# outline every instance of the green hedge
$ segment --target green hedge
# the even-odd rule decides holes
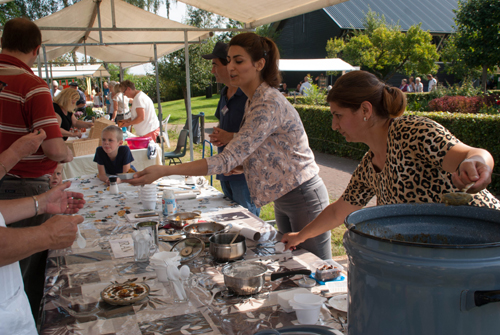
[[[496,115],[474,114],[453,114],[445,112],[408,112],[406,113],[427,117],[436,121],[445,127],[459,139],[466,144],[475,147],[483,148],[489,151],[492,155],[496,163],[493,173],[492,182],[488,188],[493,194],[500,195],[500,141],[497,134],[500,130],[500,116]],[[360,143],[349,143],[345,141],[344,137],[337,132],[332,130],[331,126],[332,118],[328,107],[319,106],[295,105],[295,107],[301,117],[306,131],[308,135],[311,148],[318,151],[339,156],[360,160],[368,149],[367,145]]]

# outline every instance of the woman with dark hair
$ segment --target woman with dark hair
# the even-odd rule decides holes
[[[369,149],[353,174],[349,184],[342,197],[330,205],[313,221],[299,232],[286,234],[281,241],[288,243],[285,248],[292,248],[301,243],[341,225],[347,215],[365,206],[373,196],[377,196],[377,205],[408,203],[439,203],[443,194],[459,191],[467,185],[474,183],[468,192],[474,194],[470,205],[500,209],[500,202],[484,188],[491,182],[491,175],[494,164],[493,159],[488,151],[468,146],[456,139],[449,131],[439,124],[425,117],[403,115],[406,105],[406,95],[400,90],[386,85],[378,80],[374,75],[364,71],[353,71],[339,78],[327,96],[332,116],[332,129],[340,132],[348,142],[361,142],[368,145]]]
[[[278,66],[279,52],[275,43],[270,39],[251,33],[244,33],[233,37],[229,44],[227,68],[230,76],[231,85],[239,87],[248,98],[242,125],[239,131],[227,145],[221,154],[201,160],[174,166],[152,166],[136,174],[136,179],[129,182],[135,185],[150,183],[163,176],[176,175],[204,176],[209,174],[234,173],[245,173],[251,196],[257,208],[274,201],[275,215],[278,228],[283,233],[298,231],[317,216],[328,204],[328,194],[323,182],[318,175],[319,169],[315,162],[302,122],[296,110],[277,89],[281,80]],[[324,259],[331,259],[330,232],[326,232],[300,245],[305,249]]]

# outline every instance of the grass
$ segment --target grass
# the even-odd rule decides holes
[[[186,111],[183,99],[162,103],[162,108],[163,116],[170,114],[169,125],[179,125],[176,127],[169,127],[169,138],[171,142],[171,149],[165,148],[168,151],[173,150],[177,142],[180,126],[185,124],[186,120]],[[205,123],[214,123],[219,122],[214,115],[219,99],[219,95],[214,95],[209,100],[204,96],[191,98],[192,105],[191,109],[193,114],[205,113]],[[342,226],[334,229],[331,232],[332,244],[332,256],[338,256],[345,255],[345,250],[342,241],[346,228]],[[274,203],[272,202],[261,208],[260,218],[265,221],[275,220],[274,209]],[[193,148],[195,160],[202,158],[202,144],[196,144]],[[220,183],[214,176],[213,181],[213,186],[222,193]],[[205,147],[205,157],[210,155],[209,145]],[[189,152],[184,160],[185,162],[189,160]],[[210,176],[206,176],[207,180],[210,180]],[[330,199],[331,202],[336,199]]]

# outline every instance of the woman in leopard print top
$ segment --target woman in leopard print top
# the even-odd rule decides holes
[[[425,117],[413,116],[402,116],[406,106],[406,97],[399,89],[390,87],[382,83],[373,75],[364,71],[354,71],[339,78],[327,97],[333,118],[332,129],[340,132],[348,142],[362,142],[370,147],[352,177],[342,197],[330,205],[314,220],[298,233],[287,233],[281,241],[287,242],[287,248],[292,248],[310,238],[341,225],[347,215],[365,206],[373,196],[377,196],[377,205],[407,203],[439,203],[442,194],[458,191],[471,183],[475,184],[467,191],[475,195],[469,205],[500,209],[500,201],[485,189],[491,181],[491,175],[494,164],[492,156],[485,150],[468,146],[460,141],[441,125]]]

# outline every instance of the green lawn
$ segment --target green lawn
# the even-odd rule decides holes
[[[203,111],[205,115],[205,123],[214,123],[218,122],[217,118],[215,117],[215,113],[220,96],[217,94],[212,96],[212,98],[208,99],[204,96],[196,97],[191,98],[191,106],[192,114],[198,114]],[[183,99],[177,100],[165,102],[161,104],[162,108],[163,119],[170,114],[169,124],[185,124],[187,118],[185,104]]]

